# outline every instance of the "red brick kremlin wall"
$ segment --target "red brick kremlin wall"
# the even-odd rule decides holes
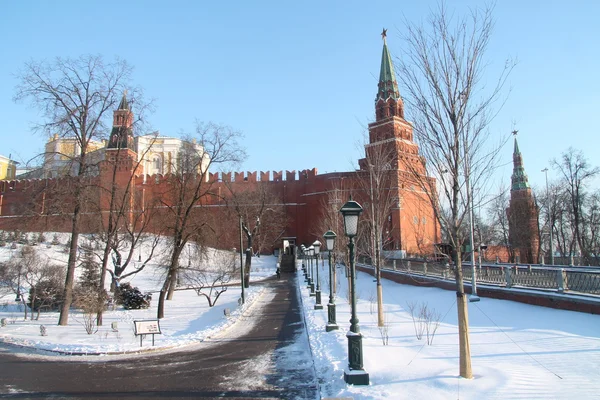
[[[354,200],[365,203],[365,195],[358,182],[358,172],[331,173],[319,175],[316,169],[298,171],[249,172],[219,173],[210,174],[209,181],[213,187],[213,192],[226,197],[230,191],[249,191],[264,183],[283,203],[288,222],[284,237],[296,237],[296,243],[311,243],[322,236],[320,220],[323,216],[322,204],[328,204],[335,193],[339,207],[352,195]],[[23,231],[71,231],[70,213],[73,207],[72,183],[70,178],[52,179],[0,181],[0,229],[7,230],[19,229]],[[400,188],[405,192],[402,196],[402,208],[393,210],[390,225],[393,240],[390,249],[404,250],[410,253],[418,253],[417,240],[422,226],[415,228],[415,219],[420,225],[423,215],[412,215],[419,207],[411,202],[411,188]],[[86,232],[93,232],[99,229],[102,215],[106,216],[108,206],[101,187],[111,181],[110,168],[101,168],[102,175],[88,179],[87,186],[92,188],[89,201],[83,203],[82,229]],[[166,176],[158,175],[146,176],[140,175],[135,178],[132,191],[137,204],[150,204],[169,189]],[[427,215],[426,236],[430,242],[439,241],[439,234],[433,214]],[[213,206],[213,212],[225,211],[226,203],[217,196],[202,199],[202,203]],[[240,236],[232,235],[231,242],[221,243],[223,248],[237,247]],[[230,226],[231,230],[237,232],[237,226]]]

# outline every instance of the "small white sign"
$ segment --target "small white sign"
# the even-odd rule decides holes
[[[139,321],[134,321],[135,327],[135,335],[156,334],[161,334],[159,320],[141,320]]]

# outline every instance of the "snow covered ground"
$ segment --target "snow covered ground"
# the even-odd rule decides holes
[[[377,327],[375,284],[371,275],[361,273],[357,274],[358,314],[363,340],[364,366],[370,377],[370,386],[347,386],[343,380],[343,371],[347,364],[347,344],[346,333],[349,327],[350,311],[343,269],[338,268],[337,295],[336,299],[339,330],[326,333],[328,290],[327,261],[320,268],[323,310],[314,310],[315,298],[309,296],[301,271],[297,279],[302,298],[315,368],[320,380],[322,397],[351,397],[355,399],[562,399],[600,399],[600,316],[526,305],[514,302],[483,298],[477,303],[469,303],[470,338],[474,379],[466,380],[458,377],[458,348],[455,292],[432,288],[401,285],[384,280],[383,285],[388,344],[383,346],[384,332]],[[0,340],[18,345],[70,353],[103,353],[134,352],[140,350],[139,338],[133,335],[133,320],[155,318],[158,295],[154,296],[149,310],[118,310],[105,312],[104,325],[94,335],[87,335],[77,311],[70,316],[69,326],[57,327],[58,313],[43,313],[39,321],[24,321],[12,294],[0,298],[0,318],[5,318],[8,324],[0,329]],[[240,314],[238,303],[240,289],[234,286],[225,292],[213,308],[208,307],[206,300],[190,290],[176,292],[173,300],[167,302],[166,317],[160,321],[162,334],[155,337],[155,348],[170,348],[184,346],[200,341],[234,324]],[[415,304],[417,311],[424,304],[440,316],[440,324],[430,346],[425,336],[420,340],[416,338],[415,327],[408,309],[408,304]],[[160,269],[152,265],[132,279],[132,284],[144,291],[158,290]],[[275,275],[276,257],[264,256],[253,260],[252,281]],[[66,256],[60,246],[37,246],[40,250],[54,259],[65,262]],[[251,307],[263,290],[259,285],[250,286],[246,293],[245,310]],[[0,248],[0,261],[8,259],[12,251],[8,246]],[[46,325],[48,336],[40,336],[40,324]],[[150,338],[143,341],[143,351],[151,348]],[[117,322],[118,332],[111,330],[111,322]],[[223,314],[226,308],[230,309],[229,317]]]
[[[94,335],[88,335],[84,326],[83,314],[77,311],[70,313],[68,326],[58,326],[58,312],[43,312],[38,320],[24,320],[23,305],[15,303],[15,293],[0,293],[0,319],[6,318],[7,325],[0,328],[0,339],[6,343],[63,353],[86,354],[136,352],[151,349],[151,336],[145,337],[140,348],[140,338],[134,335],[134,320],[147,320],[156,319],[158,295],[164,276],[164,269],[159,267],[155,262],[151,262],[142,272],[122,281],[129,282],[144,292],[151,292],[153,296],[150,308],[141,310],[125,310],[120,307],[103,313],[103,324]],[[245,290],[245,304],[240,308],[237,303],[240,296],[239,277],[235,276],[230,283],[239,285],[230,287],[219,298],[215,306],[211,308],[204,297],[198,296],[194,290],[176,290],[173,300],[165,302],[165,318],[160,320],[161,335],[155,335],[155,348],[176,347],[196,343],[232,325],[243,310],[249,307],[264,288],[257,286],[252,286]],[[276,257],[253,258],[251,280],[256,281],[275,275],[276,265]],[[51,246],[39,245],[34,248],[56,262],[66,264],[67,254],[63,251],[67,236],[62,234],[60,239],[63,244]],[[13,254],[17,254],[21,246],[17,244],[17,249],[11,249],[8,245],[0,248],[0,262],[7,261]],[[47,336],[40,336],[40,325],[45,325]],[[112,329],[112,322],[117,323],[117,331]],[[165,252],[163,247],[158,253]],[[224,315],[227,308],[229,315]]]

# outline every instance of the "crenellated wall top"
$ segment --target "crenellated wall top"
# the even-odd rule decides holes
[[[210,173],[206,178],[207,182],[233,182],[237,183],[246,182],[252,183],[263,182],[290,182],[310,180],[314,179],[318,175],[317,168],[295,171],[265,171],[220,172]],[[38,187],[41,185],[51,185],[62,182],[70,177],[58,177],[54,178],[0,180],[0,192],[5,192],[25,190],[32,187]],[[135,176],[135,184],[152,185],[159,185],[167,179],[169,175],[155,174],[151,175],[145,174]],[[201,178],[198,174],[197,178]]]

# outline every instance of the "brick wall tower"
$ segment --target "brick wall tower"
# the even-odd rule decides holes
[[[126,96],[127,92],[125,90],[120,103],[118,109],[113,112],[113,126],[107,146],[107,151],[112,151],[122,149],[129,149],[135,153],[134,141],[132,129],[133,121],[133,114],[131,110]]]
[[[413,140],[413,126],[404,118],[404,104],[399,91],[391,57],[386,40],[386,30],[382,31],[383,46],[377,94],[375,100],[375,121],[369,124],[369,142],[365,147],[366,157],[358,161],[361,170],[368,170],[370,160],[384,161],[384,166],[389,170],[390,178],[388,184],[389,189],[395,191],[396,203],[388,220],[386,229],[393,240],[386,250],[402,250],[407,252],[424,254],[430,250],[434,242],[439,240],[439,227],[428,196],[421,191],[421,186],[414,177],[418,175],[423,179],[433,179],[426,176],[425,166],[417,145]]]
[[[142,165],[138,164],[133,135],[133,114],[127,99],[127,94],[125,90],[120,103],[118,109],[114,111],[113,118],[113,125],[107,146],[105,150],[105,158],[102,163],[101,170],[100,183],[104,188],[101,201],[103,210],[107,210],[110,208],[111,190],[115,191],[117,202],[113,207],[120,207],[121,199],[125,199],[127,210],[134,210],[135,188],[135,180],[131,177],[142,174]],[[132,216],[130,212],[128,222],[131,223]],[[112,183],[114,180],[116,189],[112,189]]]
[[[507,213],[509,224],[509,242],[521,263],[538,263],[539,240],[538,217],[539,210],[536,203],[524,169],[523,158],[519,149],[517,140],[515,135],[513,158],[513,168],[510,203]]]

